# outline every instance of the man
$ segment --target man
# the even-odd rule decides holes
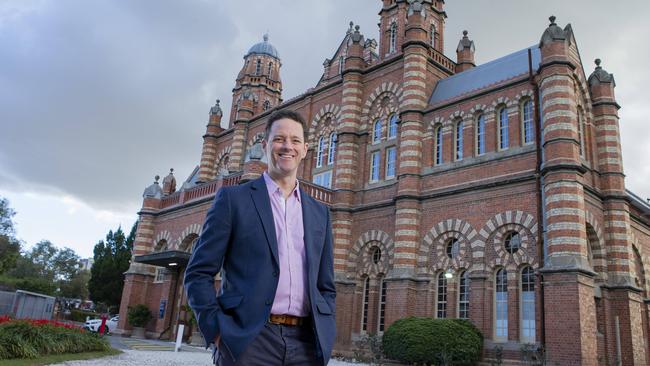
[[[307,151],[305,121],[298,113],[291,111],[277,111],[269,117],[266,127],[266,137],[262,144],[268,160],[268,168],[261,178],[238,186],[224,187],[217,193],[213,205],[207,214],[202,233],[186,269],[185,282],[189,304],[195,312],[199,327],[207,343],[214,343],[213,361],[219,365],[327,365],[335,336],[335,287],[333,277],[333,253],[329,210],[298,188],[297,170]],[[220,270],[222,278],[221,290],[217,297],[212,279]]]

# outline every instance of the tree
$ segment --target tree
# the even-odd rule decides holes
[[[77,298],[83,300],[88,299],[89,293],[88,288],[88,284],[90,277],[90,271],[84,270],[80,271],[74,275],[67,281],[61,281],[59,285],[60,295],[67,298]]]
[[[107,235],[105,241],[101,241],[96,244],[94,248],[94,263],[91,269],[91,277],[88,284],[89,294],[92,301],[104,303],[109,306],[119,306],[121,300],[124,281],[124,272],[128,271],[137,225],[137,223],[133,225],[128,237],[126,237],[120,226],[114,233],[111,229]]]
[[[19,240],[14,237],[15,232],[14,230],[12,218],[15,214],[15,212],[9,205],[8,199],[0,198],[0,274],[4,273],[15,266],[16,261],[20,254],[21,245]]]
[[[66,248],[59,250],[55,255],[52,260],[52,268],[57,278],[61,280],[68,281],[75,277],[78,274],[80,266],[80,257],[71,249],[66,247]]]

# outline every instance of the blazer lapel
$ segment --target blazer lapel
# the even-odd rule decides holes
[[[256,209],[262,223],[266,238],[276,264],[279,265],[277,237],[276,235],[272,209],[271,206],[267,188],[263,177],[256,179],[251,186],[251,196]]]

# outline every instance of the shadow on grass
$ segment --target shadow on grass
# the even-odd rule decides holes
[[[33,366],[46,365],[68,361],[75,360],[84,360],[93,359],[115,355],[122,353],[122,351],[115,349],[111,349],[107,351],[76,353],[72,353],[53,355],[49,355],[32,359],[16,359],[0,360],[0,366]]]

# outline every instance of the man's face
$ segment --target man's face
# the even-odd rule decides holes
[[[298,167],[301,161],[306,155],[308,146],[303,137],[303,128],[300,123],[287,118],[283,118],[274,122],[271,127],[270,132],[263,143],[268,161],[268,167],[269,175],[273,178],[292,177],[296,177]]]

